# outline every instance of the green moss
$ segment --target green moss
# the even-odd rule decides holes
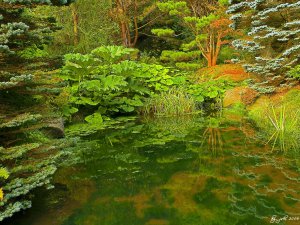
[[[224,109],[223,108],[223,112],[226,116],[227,114],[232,115],[245,116],[247,113],[246,107],[245,104],[244,104],[240,102],[241,103],[236,103],[231,105],[231,106]]]

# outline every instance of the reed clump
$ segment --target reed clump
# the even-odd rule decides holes
[[[155,96],[149,99],[141,110],[141,114],[148,116],[150,115],[153,116],[176,116],[189,114],[193,114],[198,112],[196,101],[190,96],[182,89],[178,88],[173,88],[168,91]]]

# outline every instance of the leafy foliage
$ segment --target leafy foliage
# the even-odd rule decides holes
[[[158,37],[173,36],[174,36],[175,33],[174,30],[170,29],[152,29],[151,31],[153,34],[158,36]]]
[[[69,82],[68,90],[71,96],[70,102],[73,107],[87,106],[92,108],[99,113],[110,115],[117,113],[128,113],[132,112],[137,108],[143,106],[143,100],[156,92],[167,91],[170,86],[174,84],[174,77],[170,76],[172,72],[171,69],[158,65],[150,65],[129,60],[128,59],[133,51],[133,49],[124,48],[119,46],[109,46],[107,47],[101,47],[94,50],[89,54],[85,55],[77,54],[69,54],[65,56],[65,65],[61,72],[61,77],[65,80]]]
[[[203,102],[209,100],[221,100],[224,94],[228,88],[232,87],[233,83],[226,80],[221,80],[208,79],[210,80],[205,80],[197,84],[191,85],[188,87],[187,92],[188,93],[192,96],[199,102]]]
[[[6,179],[9,177],[9,173],[7,169],[3,167],[1,167],[0,170],[0,177]]]
[[[114,42],[117,27],[112,23],[108,13],[110,9],[110,4],[108,0],[104,0],[100,1],[96,0],[77,0],[69,7],[56,7],[52,5],[34,8],[36,9],[30,11],[29,14],[38,17],[49,18],[57,21],[57,25],[62,28],[53,34],[53,42],[48,46],[45,49],[48,54],[52,56],[60,56],[70,52],[77,52],[86,53],[97,47],[97,46],[110,44]],[[74,30],[76,27],[81,29]],[[99,9],[101,9],[101,13],[99,13]]]
[[[105,47],[100,47],[85,55],[77,54],[67,54],[65,57],[65,65],[61,71],[60,75],[64,80],[68,81],[69,86],[66,88],[70,95],[69,104],[70,109],[77,108],[66,112],[75,112],[80,111],[84,114],[102,115],[111,116],[135,112],[144,105],[147,98],[159,98],[160,94],[168,92],[172,87],[182,87],[184,92],[194,98],[196,102],[201,103],[207,100],[211,100],[221,97],[227,87],[224,81],[218,80],[196,84],[193,84],[184,74],[180,74],[171,68],[153,64],[140,63],[136,61],[130,60],[130,54],[135,50],[117,46],[109,46]],[[95,118],[88,116],[88,120]]]
[[[44,48],[45,48],[45,45],[40,48],[39,48],[35,45],[28,47],[18,53],[19,54],[21,58],[28,59],[34,59],[39,58],[48,57],[49,54],[47,52]]]
[[[299,79],[300,77],[300,65],[298,65],[296,66],[290,70],[288,71],[288,75],[294,78],[295,78]]]

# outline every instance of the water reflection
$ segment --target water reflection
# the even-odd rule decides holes
[[[252,128],[242,120],[230,121],[221,117],[204,118],[200,117],[183,117],[174,119],[170,118],[162,118],[155,120],[147,120],[124,123],[124,129],[110,129],[87,137],[71,150],[72,156],[65,167],[60,170],[55,177],[56,189],[46,193],[37,193],[33,208],[13,219],[13,224],[32,225],[100,225],[206,225],[219,224],[229,225],[270,224],[271,219],[275,214],[279,219],[287,215],[300,218],[300,191],[299,186],[300,180],[298,167],[293,160],[271,153],[270,149],[254,141]],[[277,224],[300,224],[300,221],[282,221]]]

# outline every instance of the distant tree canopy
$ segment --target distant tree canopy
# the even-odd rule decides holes
[[[153,12],[156,7],[157,0],[112,0],[112,8],[110,12],[110,15],[113,21],[118,25],[119,29],[119,34],[121,42],[124,47],[134,47],[138,41],[140,29],[147,25],[148,25],[152,22],[151,20],[143,24],[143,20],[147,17]]]
[[[205,1],[197,1],[193,0],[185,1],[181,1],[169,0],[158,3],[158,7],[162,12],[167,13],[172,17],[177,17],[189,33],[187,36],[186,41],[181,48],[185,51],[196,49],[200,52],[199,55],[202,55],[206,61],[208,67],[216,65],[222,46],[229,43],[228,38],[233,29],[227,27],[230,23],[228,16],[225,12],[225,6],[227,1],[213,1],[209,0]],[[166,28],[153,29],[152,32],[159,37],[173,37],[179,35],[172,29],[165,27]]]
[[[53,45],[50,46],[50,51],[56,54],[64,54],[73,51],[84,53],[86,53],[101,45],[108,45],[114,43],[117,35],[117,26],[112,21],[109,15],[112,6],[110,0],[77,0],[76,2],[70,5],[70,7],[43,7],[38,10],[40,14],[44,13],[53,16],[57,19],[58,25],[63,27],[63,29],[58,31],[55,35]]]
[[[235,29],[246,31],[246,35],[244,38],[233,41],[234,48],[247,53],[244,67],[250,72],[261,74],[266,77],[279,76],[285,76],[289,70],[300,63],[300,1],[294,0],[287,1],[279,0],[254,0],[240,1],[232,0],[228,12],[229,13],[233,14],[231,18],[233,22],[231,26]]]
[[[74,0],[57,0],[52,2],[49,0],[34,0],[36,1],[28,0],[21,0],[17,1],[13,0],[0,0],[0,20],[1,24],[0,33],[0,60],[6,55],[11,55],[17,51],[19,51],[33,44],[40,44],[49,40],[48,34],[52,33],[53,26],[50,25],[54,23],[50,18],[33,18],[29,16],[24,13],[26,9],[35,7],[39,4],[48,4],[59,5],[68,4]]]

